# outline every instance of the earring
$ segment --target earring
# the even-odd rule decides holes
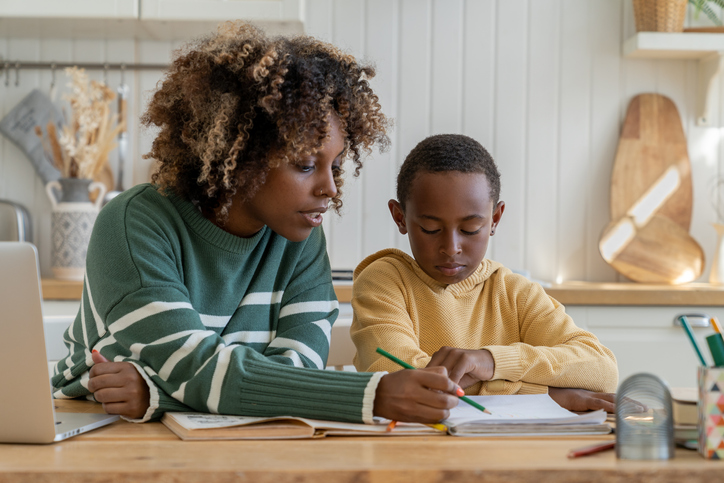
[[[495,231],[493,228],[490,233],[490,236],[493,236],[495,232]]]

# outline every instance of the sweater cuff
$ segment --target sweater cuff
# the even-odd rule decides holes
[[[141,423],[146,422],[152,419],[156,411],[159,407],[159,399],[160,401],[159,391],[156,385],[152,382],[150,378],[140,366],[135,362],[129,360],[127,362],[131,363],[142,377],[148,386],[150,398],[149,401],[149,406],[143,417],[139,419],[131,419],[121,415],[121,418],[127,421],[135,423]]]
[[[541,385],[532,383],[522,382],[521,380],[521,386],[517,393],[518,394],[548,394],[548,386]]]
[[[368,406],[372,407],[373,397],[367,393],[377,386],[369,383],[375,374],[371,373],[359,373],[343,371],[332,371],[293,367],[261,360],[247,360],[243,362],[244,371],[242,380],[238,386],[239,402],[235,404],[234,412],[248,416],[295,416],[316,419],[332,420],[362,423],[364,419],[363,407],[365,400],[369,399]],[[233,408],[225,408],[222,401],[219,412],[226,413]],[[381,376],[376,376],[378,381]]]
[[[519,348],[515,346],[486,346],[482,348],[490,352],[495,362],[495,368],[492,380],[498,379],[502,379],[514,382],[519,381],[523,373]]]
[[[366,387],[364,393],[362,412],[362,419],[365,424],[373,424],[374,422],[373,418],[374,400],[378,384],[382,377],[389,373],[385,372],[378,372],[374,373]]]

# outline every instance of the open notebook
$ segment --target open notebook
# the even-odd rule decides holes
[[[470,398],[486,407],[492,414],[485,414],[461,401],[451,412],[450,418],[443,422],[448,428],[449,434],[461,436],[603,434],[610,433],[610,426],[605,424],[606,412],[598,411],[578,415],[559,407],[547,394],[537,395],[490,396],[475,396]],[[393,431],[387,432],[388,419],[375,418],[375,423],[370,425],[317,420],[285,416],[269,418],[217,415],[198,413],[166,413],[161,421],[181,438],[187,440],[218,439],[282,439],[307,438],[340,435],[386,436],[405,435],[440,435],[444,432],[422,424],[410,423],[398,423]]]

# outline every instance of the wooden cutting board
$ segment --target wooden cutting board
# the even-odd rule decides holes
[[[626,217],[618,221],[612,222],[606,227],[599,243],[599,249],[604,259],[621,274],[636,282],[678,284],[690,282],[699,277],[704,269],[704,254],[702,249],[689,233],[676,223],[661,215],[654,215],[643,227],[636,227],[633,219]]]
[[[686,140],[677,108],[669,98],[656,94],[642,94],[633,98],[628,107],[614,163],[611,184],[611,221],[619,220],[650,190],[668,169],[673,166],[678,172],[679,181],[678,186],[655,211],[659,215],[669,218],[687,231],[690,227],[692,212],[692,195],[691,164],[688,156]]]

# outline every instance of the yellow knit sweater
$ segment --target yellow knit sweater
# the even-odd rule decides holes
[[[485,348],[491,352],[495,361],[495,371],[492,380],[476,384],[466,389],[467,394],[485,394],[546,393],[548,386],[579,388],[600,392],[615,392],[618,380],[616,360],[612,352],[601,344],[593,334],[577,327],[562,305],[547,295],[540,285],[512,272],[498,263],[485,259],[470,277],[456,284],[444,285],[429,277],[410,256],[397,249],[386,249],[368,257],[355,269],[352,303],[355,312],[350,334],[358,350],[354,362],[358,371],[396,371],[401,367],[374,352],[380,347],[418,368],[425,367],[435,352],[443,346],[471,349]]]

